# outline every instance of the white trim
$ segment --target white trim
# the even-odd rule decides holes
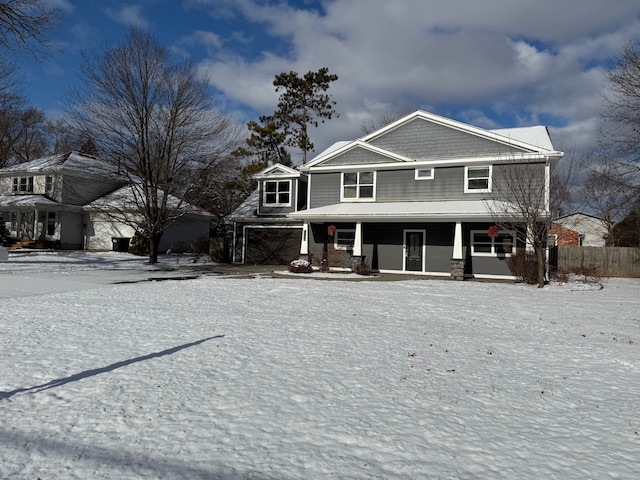
[[[471,275],[465,275],[465,278],[492,279],[495,280],[512,280],[517,281],[518,277],[511,275],[484,274],[473,274]]]
[[[407,233],[422,233],[422,239],[421,268],[420,273],[424,273],[426,266],[426,239],[427,233],[426,229],[403,229],[403,246],[402,250],[403,258],[403,272],[415,272],[413,271],[407,270],[406,266],[407,262],[407,246],[406,242],[407,238]]]
[[[455,223],[454,238],[453,253],[452,258],[458,260],[463,259],[463,239],[462,226],[462,222],[459,221]]]
[[[362,257],[362,222],[356,222],[355,231],[354,246],[352,255],[355,257]]]
[[[375,202],[377,190],[376,186],[377,180],[377,172],[369,168],[361,168],[354,172],[342,172],[340,176],[341,183],[340,184],[340,201],[344,203],[361,202]],[[356,197],[344,197],[344,178],[346,173],[354,173],[358,176],[355,185],[356,191]],[[360,173],[371,173],[373,176],[373,184],[361,184],[360,179]],[[362,186],[372,186],[372,197],[365,197],[363,199],[360,195],[360,190]],[[351,187],[354,185],[349,185],[347,186]]]
[[[550,211],[550,181],[551,176],[550,171],[550,165],[548,160],[545,166],[545,193],[544,197],[545,211]]]
[[[415,168],[415,174],[414,179],[418,181],[425,180],[429,180],[434,179],[434,170],[436,170],[432,167],[427,167],[429,168]],[[420,172],[427,171],[425,170],[429,170],[429,175],[420,175]]]
[[[478,166],[465,166],[464,173],[464,193],[490,193],[492,190],[492,165],[480,165]],[[488,169],[487,188],[475,189],[469,188],[469,170],[475,170]],[[485,177],[481,177],[482,179]]]
[[[333,246],[334,250],[347,251],[347,250],[355,248],[355,243],[356,229],[348,228],[337,228],[334,233],[333,238]],[[354,233],[354,245],[350,247],[346,245],[338,243],[338,236],[339,232],[348,233]]]
[[[292,179],[266,179],[261,181],[262,183],[262,202],[263,206],[268,208],[275,207],[290,207],[292,204],[292,198],[293,194],[292,190],[293,184]],[[289,186],[288,193],[287,191],[289,200],[287,203],[283,203],[279,202],[280,193],[279,188],[279,184],[287,182]],[[267,192],[266,187],[267,183],[276,183],[276,192]],[[276,202],[272,203],[267,201],[266,197],[268,193],[271,194],[275,194],[276,198]]]
[[[243,225],[242,239],[243,239],[241,254],[241,261],[236,263],[240,263],[244,264],[246,261],[247,237],[247,229],[301,229],[304,227],[301,225]],[[234,259],[235,257],[235,247],[234,249]],[[234,241],[234,248],[236,244]]]
[[[543,163],[551,157],[548,155],[533,153],[512,153],[508,155],[497,155],[449,159],[418,160],[409,162],[375,163],[344,165],[321,165],[306,169],[310,174],[314,172],[339,172],[347,170],[360,170],[373,167],[377,170],[381,170],[407,168],[411,169],[422,166],[431,166],[435,167],[450,166],[461,166],[478,164],[482,165],[508,163],[512,163],[515,161],[533,163]],[[558,154],[558,159],[563,155]]]
[[[515,230],[502,230],[502,229],[498,231],[498,235],[502,235],[503,236],[508,235],[512,237],[512,253],[496,253],[496,245],[495,238],[491,238],[491,252],[476,252],[475,249],[474,234],[479,233],[477,234],[488,235],[487,230],[470,230],[470,239],[471,255],[478,257],[510,257],[515,253],[516,249],[516,243],[517,239]]]

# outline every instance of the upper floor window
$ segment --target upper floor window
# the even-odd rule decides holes
[[[476,193],[491,192],[492,184],[492,166],[480,166],[478,167],[465,167],[465,184],[464,189],[465,193]]]
[[[34,176],[28,177],[17,177],[13,178],[13,182],[12,193],[32,193],[34,189]]]
[[[344,172],[342,175],[342,200],[348,201],[363,200],[373,200],[375,192],[375,172],[370,171],[362,172]]]
[[[422,180],[433,179],[434,177],[434,169],[432,168],[418,168],[416,169],[415,170],[415,179],[418,180]]]
[[[263,201],[264,205],[273,206],[291,206],[291,180],[276,180],[272,181],[264,181],[264,194]]]
[[[46,176],[45,181],[45,193],[52,193],[53,191],[53,176]]]
[[[490,236],[487,231],[471,231],[472,249],[472,254],[478,256],[500,256],[511,255],[515,250],[515,244],[516,238],[515,231],[507,230],[499,230],[495,236]]]

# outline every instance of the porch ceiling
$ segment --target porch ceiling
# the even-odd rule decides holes
[[[59,209],[68,207],[41,195],[0,195],[0,208],[30,208],[28,209],[38,208]]]

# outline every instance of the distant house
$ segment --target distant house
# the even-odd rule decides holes
[[[555,240],[555,246],[579,246],[602,247],[607,246],[608,235],[608,231],[605,220],[597,217],[580,212],[572,213],[555,219],[549,231],[549,235]]]
[[[136,214],[130,207],[133,203],[131,197],[132,191],[127,179],[118,173],[113,165],[92,156],[73,152],[52,156],[0,169],[0,219],[9,231],[10,236],[18,241],[20,245],[34,248],[126,250],[135,232],[133,228],[113,218],[115,213]],[[210,214],[191,208],[188,214],[183,216],[165,232],[160,247],[160,251],[173,247],[177,242],[188,243],[201,236],[209,237]]]
[[[550,174],[563,154],[553,148],[547,129],[542,126],[496,130],[487,130],[419,110],[360,139],[338,143],[295,170],[275,164],[258,175],[259,189],[230,216],[233,226],[233,261],[241,263],[276,263],[275,260],[287,262],[300,257],[313,259],[316,264],[327,244],[330,267],[347,268],[363,260],[377,271],[461,278],[513,278],[506,261],[522,245],[515,232],[523,227],[523,219],[509,216],[510,229],[488,232],[496,221],[491,206],[509,202],[509,198],[500,198],[497,186],[505,180],[504,172],[513,165],[514,159],[532,166],[530,170],[548,198]],[[548,201],[544,206],[546,215],[550,215]]]

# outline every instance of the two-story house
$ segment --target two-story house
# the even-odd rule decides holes
[[[276,165],[261,173],[259,192],[252,200],[256,208],[242,207],[252,215],[234,215],[235,261],[247,261],[246,252],[260,248],[259,240],[245,234],[257,225],[286,227],[296,232],[300,239],[299,251],[287,250],[286,255],[294,258],[311,256],[317,264],[327,243],[329,266],[346,267],[363,260],[374,270],[451,277],[501,278],[513,277],[505,260],[524,244],[517,233],[524,221],[513,214],[514,209],[506,208],[500,222],[502,229],[494,231],[501,206],[510,201],[498,187],[506,181],[505,170],[517,164],[526,164],[543,190],[543,213],[548,214],[549,178],[562,153],[553,148],[547,129],[541,126],[496,130],[487,130],[419,110],[381,129],[354,141],[338,143],[295,171],[288,172],[292,190],[306,191],[306,200],[282,204],[276,217],[264,208],[274,200],[267,195],[282,168]]]
[[[113,250],[126,251],[136,231],[130,224],[119,219],[127,215],[135,216],[132,187],[127,179],[117,172],[116,166],[92,156],[74,152],[50,156],[0,169],[0,221],[4,221],[11,237],[21,242],[25,246],[37,248]],[[160,252],[180,244],[186,244],[203,237],[209,238],[210,221],[212,215],[185,204],[184,208],[188,213],[179,217],[176,222],[165,230],[160,247]]]
[[[1,215],[12,237],[30,242],[33,247],[54,247],[66,249],[81,249],[84,245],[83,236],[86,225],[83,205],[124,185],[124,179],[118,175],[114,166],[87,155],[72,152],[52,156],[0,169],[0,209]]]

